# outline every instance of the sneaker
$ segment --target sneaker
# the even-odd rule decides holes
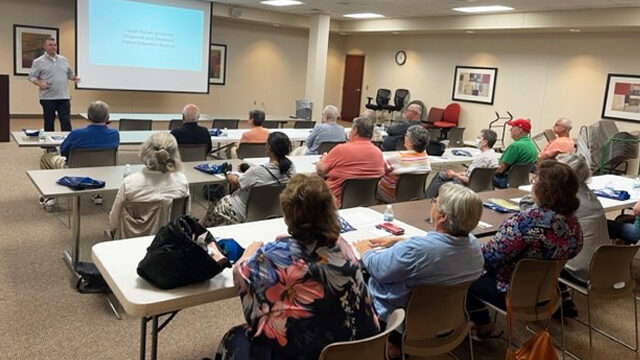
[[[102,205],[103,203],[103,195],[101,194],[94,194],[96,195],[91,195],[91,198],[94,205]]]
[[[42,196],[39,198],[39,202],[41,206],[42,205],[46,211],[51,211],[53,207],[56,203],[55,198],[46,198]]]

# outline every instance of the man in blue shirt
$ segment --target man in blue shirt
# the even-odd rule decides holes
[[[322,115],[322,123],[316,125],[307,138],[306,142],[306,146],[302,146],[295,149],[291,154],[292,156],[305,155],[316,155],[320,146],[323,142],[346,142],[346,137],[344,127],[337,123],[339,113],[338,108],[332,105],[329,105],[324,108]]]
[[[118,130],[109,128],[107,124],[109,117],[109,108],[107,104],[101,101],[96,101],[91,103],[88,109],[88,118],[91,124],[83,128],[72,130],[67,136],[60,147],[60,154],[56,151],[47,151],[41,156],[40,169],[58,169],[66,167],[67,161],[71,150],[77,148],[105,149],[116,148],[119,146],[119,134]],[[40,202],[48,211],[55,203],[54,199],[40,197]],[[101,196],[96,196],[93,203],[102,204]]]

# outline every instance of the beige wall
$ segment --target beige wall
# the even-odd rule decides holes
[[[73,90],[70,83],[70,92],[72,99],[72,112],[83,112],[90,101],[100,99],[107,101],[115,112],[179,112],[185,103],[194,102],[200,105],[203,113],[220,114],[245,114],[252,108],[265,108],[267,112],[276,115],[291,114],[294,109],[294,100],[304,97],[308,35],[308,30],[286,28],[213,18],[213,42],[227,44],[227,77],[225,86],[211,86],[209,95],[119,91]],[[60,44],[61,54],[69,58],[74,64],[74,0],[64,0],[53,2],[42,0],[2,0],[0,43],[0,72],[13,74],[13,53],[12,24],[23,24],[56,27],[60,28]],[[345,39],[332,37],[329,53],[325,95],[327,104],[340,102],[344,52],[342,48]],[[10,110],[12,114],[41,114],[37,96],[37,89],[24,77],[11,75],[11,101]]]
[[[611,33],[599,34],[582,33],[562,35],[420,35],[380,36],[370,35],[348,36],[346,43],[346,53],[365,53],[365,63],[363,107],[367,96],[375,96],[376,89],[383,87],[391,89],[406,88],[411,91],[411,98],[424,101],[426,106],[445,107],[451,100],[455,65],[498,67],[498,71],[494,105],[485,105],[462,102],[461,126],[466,127],[465,138],[470,140],[495,117],[494,111],[511,111],[514,116],[533,119],[533,134],[550,127],[558,117],[569,117],[574,121],[575,127],[592,123],[600,118],[607,73],[640,74],[640,66],[637,60],[640,56],[640,47],[636,46],[638,34]],[[397,66],[394,61],[394,53],[401,48],[407,52],[407,60],[405,66]],[[639,129],[638,123],[618,122],[620,129]]]

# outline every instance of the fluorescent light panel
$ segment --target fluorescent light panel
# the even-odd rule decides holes
[[[348,14],[342,15],[345,17],[359,19],[364,19],[381,18],[385,16],[383,15],[382,15],[374,13],[351,13],[353,14]]]
[[[285,6],[299,5],[304,4],[303,2],[294,0],[268,0],[266,1],[261,1],[260,3],[265,5],[278,6],[278,7]]]
[[[460,12],[471,13],[477,13],[494,12],[507,11],[514,10],[514,8],[500,5],[491,5],[489,6],[481,6],[465,7],[453,8],[452,10]]]

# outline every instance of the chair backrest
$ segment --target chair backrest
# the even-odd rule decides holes
[[[542,132],[546,135],[545,136],[549,142],[556,139],[557,137],[553,130],[551,129],[547,129]]]
[[[239,119],[214,119],[212,123],[212,128],[223,129],[225,128],[230,129],[238,129]]]
[[[270,120],[266,120],[262,122],[262,127],[270,129],[275,129],[279,128],[279,122],[277,121]]]
[[[398,89],[395,91],[394,100],[394,106],[399,109],[401,109],[405,107],[409,101],[410,99],[410,94],[409,90],[405,89]]]
[[[522,185],[527,185],[530,183],[529,179],[529,175],[532,164],[526,163],[519,164],[514,164],[509,168],[509,172],[507,180],[509,188],[517,188]]]
[[[113,166],[117,164],[117,148],[98,149],[82,148],[74,148],[70,150],[67,166],[70,168],[104,166]]]
[[[467,336],[471,328],[471,323],[468,318],[466,310],[466,301],[467,291],[471,282],[467,282],[459,284],[446,286],[428,285],[419,285],[413,289],[407,305],[402,347],[405,354],[411,357],[433,356],[447,353],[459,345]]]
[[[398,179],[395,190],[395,201],[400,202],[421,199],[425,198],[425,185],[429,172],[418,174],[401,174]]]
[[[237,155],[239,159],[262,157],[266,156],[265,150],[266,148],[266,143],[240,143],[237,149]]]
[[[325,347],[319,357],[319,360],[351,360],[356,359],[379,360],[387,360],[387,355],[386,348],[389,335],[393,331],[405,320],[405,313],[403,309],[397,309],[387,318],[387,326],[385,330],[378,334],[371,337],[359,340],[333,343]]]
[[[543,132],[536,135],[530,137],[537,148],[540,153],[548,143],[549,141],[545,133]]]
[[[123,118],[119,120],[119,131],[139,131],[152,130],[152,119],[129,119]]]
[[[315,127],[316,122],[314,121],[303,121],[297,120],[299,121],[295,121],[294,124],[293,128],[298,129],[311,129]]]
[[[497,168],[481,168],[475,167],[472,171],[469,177],[469,188],[475,192],[489,191],[493,190],[493,177]]]
[[[381,88],[377,90],[376,99],[376,104],[379,106],[388,105],[390,100],[391,95],[391,91],[388,89]]]
[[[187,197],[185,197],[173,199],[170,217],[170,221],[171,221],[180,216],[184,215],[188,215],[188,213],[190,198],[188,195]]]
[[[588,286],[590,295],[598,298],[610,300],[618,299],[632,295],[635,287],[635,280],[632,275],[632,264],[640,245],[600,245],[596,250],[591,260]]]
[[[377,184],[380,178],[352,178],[344,181],[342,185],[341,200],[341,208],[348,208],[362,206],[371,206],[377,204],[376,196]]]
[[[460,127],[456,127],[454,128],[450,128],[447,132],[447,138],[449,141],[448,146],[451,147],[464,147],[464,132],[465,128]]]
[[[345,143],[345,141],[340,141],[342,142],[322,142],[319,146],[317,152],[319,154],[329,153],[334,147],[340,144]]]
[[[432,140],[438,141],[440,139],[441,133],[441,129],[439,128],[428,128],[427,130],[429,134],[429,139]]]
[[[549,319],[554,312],[561,305],[561,298],[557,290],[558,276],[566,260],[543,260],[526,258],[518,261],[511,277],[508,296],[510,296],[513,318],[528,321],[538,321],[544,319]]]
[[[173,130],[173,129],[181,127],[183,123],[182,119],[173,119],[169,121],[168,128],[169,131]]]
[[[206,160],[207,154],[206,144],[180,144],[178,147],[181,158],[181,160],[185,162],[188,161],[199,161]]]
[[[421,107],[421,119],[419,119],[423,122],[427,121],[427,109],[423,102],[420,100],[412,100],[406,105],[408,106],[414,104],[415,104]]]
[[[282,217],[283,215],[282,210],[280,205],[279,196],[285,186],[280,184],[272,184],[270,185],[263,185],[250,188],[247,202],[246,221],[254,221]]]
[[[123,208],[118,227],[115,232],[115,238],[120,239],[151,235],[156,234],[162,226],[166,225],[170,221],[178,217],[187,213],[189,201],[189,196],[184,198],[168,199],[147,202],[129,201],[124,201]]]
[[[448,105],[447,106],[443,113],[443,118],[442,116],[443,121],[455,124],[456,126],[458,125],[459,117],[461,109],[460,105],[456,103],[452,103]]]
[[[435,107],[431,107],[428,114],[427,121],[430,122],[437,122],[442,121],[445,109]]]

